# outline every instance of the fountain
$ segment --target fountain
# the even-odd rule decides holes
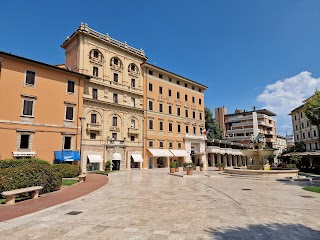
[[[272,155],[274,150],[272,149],[265,149],[265,145],[264,136],[261,132],[255,136],[252,134],[250,145],[249,143],[250,148],[241,151],[244,155],[252,159],[252,164],[247,166],[247,169],[225,169],[225,173],[243,175],[255,176],[255,177],[259,176],[259,177],[275,179],[281,178],[290,177],[294,178],[298,176],[299,169],[289,170],[291,169],[285,170],[271,170],[270,165],[266,157]]]

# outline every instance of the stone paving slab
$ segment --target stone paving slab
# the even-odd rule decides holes
[[[273,240],[284,239],[301,239],[320,240],[320,194],[305,191],[300,188],[308,182],[283,182],[230,178],[223,176],[215,178],[202,177],[192,178],[184,178],[171,176],[167,170],[133,171],[125,171],[112,174],[107,185],[94,192],[80,198],[25,216],[0,223],[0,233],[1,239],[137,239],[234,239],[269,239]],[[80,211],[79,215],[65,215],[71,211]],[[310,196],[313,198],[305,198],[300,196]]]

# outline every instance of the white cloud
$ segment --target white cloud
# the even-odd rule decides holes
[[[263,108],[265,108],[276,113],[278,117],[278,131],[283,133],[288,131],[288,126],[291,126],[291,119],[287,116],[292,110],[301,105],[303,101],[314,93],[316,89],[320,89],[320,78],[313,78],[310,72],[304,71],[292,77],[280,80],[273,84],[267,85],[262,93],[257,97],[257,101],[264,104]]]

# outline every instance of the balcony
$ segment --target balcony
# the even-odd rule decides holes
[[[244,128],[242,129],[237,129],[227,130],[227,134],[239,133],[243,133],[248,132],[253,133],[253,128]]]
[[[110,129],[110,131],[113,131],[120,132],[120,128],[116,126],[111,126]]]
[[[139,133],[139,129],[135,128],[128,128],[128,132],[129,134],[133,134],[138,135]]]
[[[110,138],[112,139],[107,139],[106,144],[107,147],[126,147],[127,145],[125,144],[125,140],[120,140],[114,139]]]
[[[87,126],[87,130],[90,131],[101,131],[101,124],[97,123],[88,123]]]
[[[185,134],[184,137],[185,139],[200,140],[205,141],[206,139],[206,135],[200,134],[201,135],[193,134]]]
[[[242,140],[240,141],[249,140],[251,139],[251,136],[239,136],[227,137],[229,136],[225,137],[227,138],[227,140],[231,141],[235,141]]]
[[[218,146],[208,146],[207,148],[207,152],[210,153],[228,154],[235,155],[240,155],[242,156],[243,154],[240,149],[223,148],[221,148]]]

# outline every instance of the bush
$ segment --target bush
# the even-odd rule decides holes
[[[111,168],[111,164],[112,164],[110,160],[109,160],[107,161],[106,161],[105,165],[105,169],[110,169]]]
[[[10,167],[5,169],[0,169],[0,192],[12,190],[22,188],[34,186],[42,186],[43,188],[40,193],[46,193],[58,190],[60,189],[62,180],[62,176],[59,172],[54,171],[50,165],[42,164],[27,164],[25,165],[21,165],[14,168]]]
[[[0,163],[0,169],[11,168],[12,168],[23,165],[30,164],[41,164],[50,165],[50,163],[46,161],[34,158],[30,158],[26,159],[11,159],[1,160]]]
[[[80,166],[68,164],[53,164],[52,167],[54,171],[58,172],[63,175],[61,176],[64,178],[72,178],[76,177],[80,175],[80,170],[81,172]]]
[[[170,168],[176,168],[177,166],[178,165],[174,162],[171,162],[170,164]]]

